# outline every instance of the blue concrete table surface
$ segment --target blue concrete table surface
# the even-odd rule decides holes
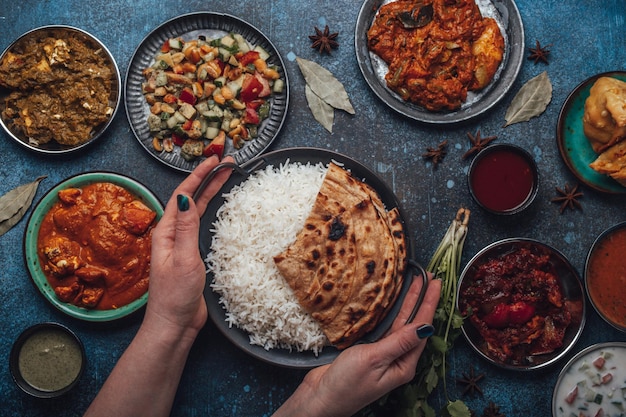
[[[380,175],[392,188],[406,211],[418,262],[427,263],[459,207],[469,207],[472,212],[463,263],[489,243],[507,237],[531,237],[557,247],[581,274],[587,252],[599,232],[626,219],[626,197],[604,194],[583,186],[582,210],[559,212],[559,206],[551,201],[557,188],[577,181],[561,159],[555,138],[557,116],[568,94],[582,81],[597,73],[626,69],[626,0],[520,0],[516,2],[523,20],[526,49],[537,41],[550,46],[549,65],[524,59],[519,75],[505,98],[484,116],[461,125],[433,126],[416,122],[393,111],[374,95],[361,75],[355,55],[354,32],[361,1],[349,0],[189,1],[55,0],[0,1],[0,51],[24,32],[43,25],[62,24],[79,27],[95,35],[108,46],[124,75],[135,48],[151,30],[170,18],[198,10],[228,13],[246,20],[269,37],[283,57],[290,82],[290,103],[285,124],[270,150],[298,146],[314,146],[350,155]],[[77,321],[58,312],[38,294],[27,273],[21,252],[26,219],[0,238],[0,416],[77,416],[83,413],[138,328],[141,316],[105,325]],[[176,416],[268,416],[292,393],[305,372],[276,367],[249,357],[230,343],[209,321],[193,347],[171,415]],[[103,169],[129,174],[150,187],[164,202],[184,175],[150,157],[133,135],[122,106],[105,138],[83,154],[70,158],[49,158],[38,156],[14,143],[6,134],[0,133],[0,195],[45,174],[34,202],[57,183],[75,173]],[[479,130],[485,135],[497,135],[497,142],[516,143],[533,154],[540,170],[540,190],[531,210],[513,219],[497,218],[481,211],[468,194],[466,177],[469,161],[461,158],[470,145],[466,134]],[[59,400],[35,400],[20,392],[11,379],[7,363],[12,343],[24,328],[42,321],[59,321],[74,330],[86,345],[88,367],[76,390]],[[450,356],[448,383],[450,394],[463,400],[479,414],[493,400],[505,416],[549,417],[551,393],[560,368],[559,364],[539,373],[520,373],[499,370],[476,356],[461,337]],[[353,116],[336,111],[334,133],[330,134],[313,119],[305,101],[304,82],[295,61],[296,56],[313,60],[330,70],[345,86],[357,113]],[[553,85],[553,97],[545,112],[527,122],[503,128],[505,112],[513,96],[525,82],[546,70]],[[574,351],[598,342],[626,340],[626,336],[602,321],[589,305],[586,327]],[[339,47],[328,56],[311,49],[308,36],[326,25],[338,34]],[[481,383],[484,395],[461,397],[462,387],[454,383],[471,365],[487,376]],[[421,155],[444,140],[448,141],[448,154],[435,170]],[[432,396],[435,404],[445,401],[440,389]]]

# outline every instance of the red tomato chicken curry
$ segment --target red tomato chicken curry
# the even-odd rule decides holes
[[[114,309],[128,304],[145,294],[148,289],[152,232],[157,214],[123,187],[110,183],[95,183],[79,188],[67,188],[58,192],[59,200],[46,215],[41,225],[38,237],[38,255],[45,274],[60,301],[91,309],[105,310]]]
[[[484,18],[474,0],[397,0],[381,7],[367,35],[369,49],[380,57],[389,66],[385,79],[388,87],[399,95],[404,100],[417,104],[431,111],[456,110],[466,101],[468,91],[482,90],[491,82],[503,58],[505,42],[497,22],[492,18]]]

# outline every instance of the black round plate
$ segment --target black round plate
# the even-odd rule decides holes
[[[485,113],[497,104],[511,88],[521,68],[524,52],[524,31],[521,17],[514,0],[482,0],[476,1],[483,16],[495,18],[505,38],[505,51],[502,63],[490,84],[480,92],[468,92],[467,100],[459,110],[435,112],[427,110],[420,106],[407,102],[387,87],[384,77],[387,72],[387,65],[375,54],[370,52],[367,43],[367,34],[381,5],[390,2],[387,0],[365,0],[358,15],[355,33],[355,45],[357,60],[362,73],[366,81],[375,94],[387,105],[401,114],[421,122],[435,124],[451,124],[467,121]]]
[[[200,163],[203,158],[187,161],[181,156],[179,147],[172,152],[158,152],[154,150],[147,122],[149,107],[142,93],[142,84],[145,80],[141,71],[153,64],[155,55],[167,39],[178,37],[186,39],[194,39],[201,35],[211,39],[233,32],[241,34],[251,45],[263,47],[270,55],[268,64],[277,66],[280,76],[284,81],[285,87],[281,93],[274,93],[270,98],[271,108],[269,117],[262,123],[256,138],[246,142],[243,148],[236,150],[228,140],[225,153],[233,156],[239,165],[255,157],[269,147],[278,134],[286,117],[289,98],[289,85],[284,63],[278,51],[267,37],[252,25],[232,15],[205,12],[186,14],[169,20],[152,31],[139,45],[130,61],[125,82],[125,100],[127,116],[135,136],[148,153],[167,165],[181,171],[190,172]]]
[[[376,174],[355,160],[341,154],[317,148],[290,148],[270,152],[241,165],[249,174],[268,165],[275,166],[287,163],[327,163],[334,162],[348,170],[356,177],[367,183],[377,191],[387,209],[398,207],[405,232],[407,247],[407,257],[413,258],[413,249],[404,214],[394,193]],[[250,344],[248,333],[236,327],[230,327],[226,320],[226,312],[219,302],[219,295],[213,291],[208,284],[214,280],[210,271],[207,275],[207,284],[204,294],[211,319],[228,340],[252,356],[269,363],[290,368],[308,369],[329,363],[340,353],[335,347],[327,347],[316,357],[312,351],[303,352],[291,351],[285,349],[276,349],[266,350],[260,346]],[[246,176],[234,171],[217,196],[213,198],[201,220],[200,231],[200,249],[203,260],[211,249],[212,235],[211,228],[217,217],[217,211],[224,202],[223,193],[227,193],[235,186],[245,181]],[[401,305],[411,283],[413,275],[408,267],[399,297],[382,322],[369,334],[361,342],[371,342],[379,339],[388,330],[399,311]]]

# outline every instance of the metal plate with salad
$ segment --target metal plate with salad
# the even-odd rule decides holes
[[[127,116],[135,136],[148,153],[165,164],[180,171],[190,172],[205,158],[216,153],[220,158],[231,154],[240,165],[267,149],[279,133],[286,116],[289,97],[288,79],[283,60],[269,39],[249,23],[230,15],[206,12],[182,15],[165,22],[152,31],[140,44],[131,59],[126,77],[125,98]]]

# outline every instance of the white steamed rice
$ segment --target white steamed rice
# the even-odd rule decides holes
[[[211,248],[205,261],[214,278],[211,288],[220,295],[220,302],[226,311],[226,320],[230,326],[238,327],[250,334],[250,343],[267,349],[280,348],[301,351],[311,350],[317,355],[328,342],[319,325],[299,304],[293,292],[276,267],[273,258],[294,242],[297,234],[303,227],[323,181],[328,166],[321,164],[301,164],[287,162],[277,167],[271,166],[254,172],[243,182],[224,195],[225,201],[217,213],[217,219],[213,225],[213,236]]]

